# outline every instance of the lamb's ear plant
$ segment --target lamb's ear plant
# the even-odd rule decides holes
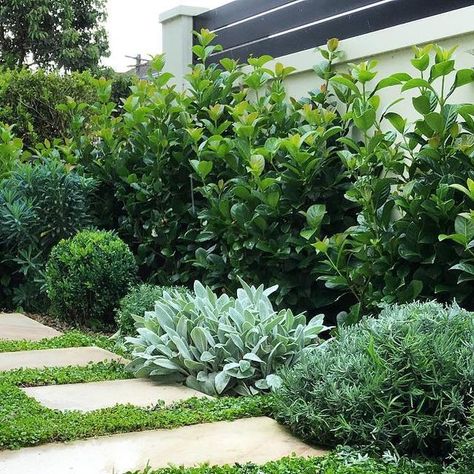
[[[293,314],[291,310],[275,311],[268,297],[276,291],[276,287],[269,288],[249,286],[241,280],[242,288],[238,290],[236,298],[223,294],[219,296],[199,282],[195,282],[193,294],[173,290],[165,291],[156,303],[154,311],[146,312],[143,320],[137,320],[138,337],[126,339],[132,350],[133,361],[127,366],[137,377],[151,377],[161,382],[182,382],[190,387],[211,395],[220,395],[226,393],[249,395],[270,390],[279,386],[281,381],[276,373],[279,368],[293,365],[307,349],[318,345],[318,335],[326,329],[323,324],[323,315],[315,316],[307,324],[305,314]]]

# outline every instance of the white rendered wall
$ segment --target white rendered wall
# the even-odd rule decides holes
[[[437,43],[444,47],[458,46],[455,56],[457,68],[474,68],[474,6],[453,11],[341,41],[340,47],[345,53],[344,60],[338,64],[337,68],[342,71],[347,70],[347,63],[356,63],[369,59],[376,59],[379,63],[377,67],[379,79],[396,72],[407,72],[417,77],[419,73],[410,65],[410,60],[413,56],[412,46],[430,43]],[[180,7],[162,15],[159,20],[163,23],[163,43],[167,61],[167,69],[175,75],[177,84],[184,84],[183,76],[192,59],[191,49],[192,45],[192,16],[204,11],[193,12],[189,7]],[[276,58],[273,63],[280,62],[287,66],[296,67],[297,71],[286,79],[287,88],[290,95],[297,98],[307,95],[308,91],[319,87],[321,81],[312,70],[313,65],[323,59],[315,49],[311,49]],[[468,85],[457,91],[451,98],[451,102],[474,102],[474,85]],[[415,118],[416,112],[407,100],[396,105],[393,110],[411,118]],[[381,91],[382,102],[387,103],[399,97],[399,86]],[[410,97],[406,92],[403,97]]]
[[[357,63],[370,59],[378,60],[377,68],[379,72],[374,82],[396,72],[407,72],[415,77],[419,77],[419,71],[412,67],[410,61],[413,57],[412,45],[420,46],[429,43],[435,43],[447,48],[458,46],[455,55],[457,69],[474,67],[474,7],[468,7],[459,10],[412,22],[341,41],[340,46],[345,55],[343,61],[337,65],[337,69],[344,72],[348,70],[348,63]],[[317,88],[321,82],[311,67],[322,59],[319,53],[312,49],[277,58],[275,62],[281,62],[288,66],[296,67],[297,71],[287,79],[287,89],[290,95],[297,98],[306,95],[307,91]],[[460,88],[451,98],[449,102],[474,102],[474,84]],[[417,114],[409,101],[405,100],[392,109],[412,120]],[[399,97],[400,87],[394,87],[380,91],[383,103],[388,104]],[[402,95],[408,99],[411,94],[407,92]]]

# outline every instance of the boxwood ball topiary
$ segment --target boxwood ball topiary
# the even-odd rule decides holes
[[[338,444],[361,445],[382,450],[393,449],[405,454],[418,453],[440,456],[450,455],[457,437],[464,435],[474,390],[474,314],[455,306],[446,307],[433,302],[387,307],[377,319],[365,319],[361,323],[340,329],[337,338],[314,349],[298,365],[281,373],[283,383],[275,398],[276,417],[299,435],[318,444],[333,446]]]
[[[51,312],[61,318],[72,319],[77,322],[85,323],[93,321],[109,322],[113,321],[113,311],[119,301],[127,292],[129,287],[136,279],[137,267],[133,254],[125,243],[112,232],[104,231],[87,230],[78,233],[74,237],[60,241],[52,250],[46,269],[46,283],[48,295],[51,301]]]

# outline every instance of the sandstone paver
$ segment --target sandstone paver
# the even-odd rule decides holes
[[[44,325],[22,314],[16,313],[0,313],[0,340],[23,340],[38,341],[42,339],[56,337],[62,334],[59,331]]]
[[[8,352],[0,353],[0,371],[5,371],[22,368],[37,368],[54,367],[77,366],[85,366],[91,362],[95,362],[110,361],[114,360],[124,362],[125,360],[119,356],[113,353],[103,349],[95,347],[78,347],[76,348],[67,348],[40,350],[12,352]]]
[[[154,405],[161,399],[167,405],[194,397],[207,397],[205,394],[181,385],[160,385],[146,379],[133,379],[129,380],[120,380],[73,384],[23,388],[27,395],[33,397],[43,405],[51,409],[66,410],[77,410],[85,412],[113,406],[117,404],[130,404],[143,407]]]
[[[28,474],[113,474],[120,474],[130,470],[144,469],[148,462],[152,468],[167,467],[169,464],[191,466],[208,462],[217,465],[252,462],[262,463],[293,454],[301,456],[320,456],[327,453],[309,446],[294,437],[274,420],[266,417],[259,417],[227,422],[221,422],[188,426],[170,430],[158,430],[114,435],[64,444],[50,444],[18,451],[0,451],[0,472]]]

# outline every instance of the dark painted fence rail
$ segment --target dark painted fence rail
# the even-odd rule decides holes
[[[469,6],[474,5],[474,0],[236,0],[221,7],[204,13],[194,18],[194,30],[206,28],[217,33],[217,41],[225,49],[211,58],[216,62],[224,57],[245,60],[251,55],[258,56],[265,54],[277,57],[322,45],[330,38],[335,37],[345,39]]]

